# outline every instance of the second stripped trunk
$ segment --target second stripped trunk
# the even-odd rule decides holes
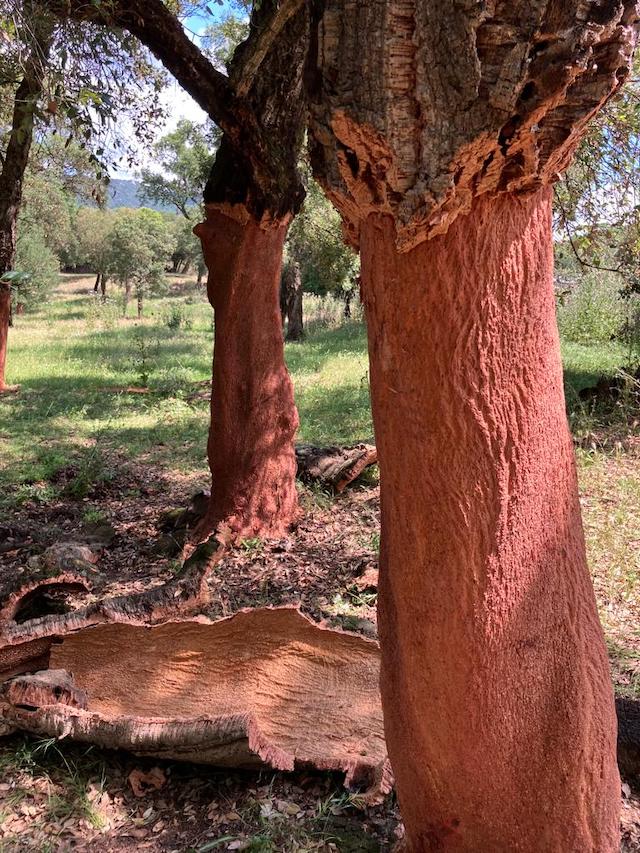
[[[224,523],[237,537],[282,536],[297,516],[298,508],[295,480],[296,466],[294,439],[298,424],[292,385],[284,360],[279,294],[283,248],[290,217],[278,221],[258,222],[241,206],[208,206],[206,222],[197,227],[209,270],[208,294],[215,313],[215,334],[211,415],[208,455],[212,478],[212,492],[209,510],[197,534],[200,540]]]

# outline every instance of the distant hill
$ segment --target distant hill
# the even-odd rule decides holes
[[[148,201],[143,201],[139,193],[141,186],[139,182],[129,179],[124,179],[112,178],[107,189],[107,202],[106,206],[109,208],[123,208],[121,207],[134,208],[146,207],[163,212],[176,212],[173,208],[165,205],[153,203]]]

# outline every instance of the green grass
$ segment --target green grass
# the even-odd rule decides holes
[[[208,400],[192,398],[209,376],[213,340],[211,311],[202,288],[176,279],[168,296],[148,301],[143,322],[121,318],[116,298],[104,307],[90,295],[92,277],[63,276],[55,298],[35,313],[17,318],[10,337],[8,380],[22,385],[20,393],[0,398],[0,506],[8,507],[30,500],[48,502],[58,495],[70,499],[84,499],[95,483],[107,482],[118,473],[113,470],[114,453],[161,467],[165,472],[206,473],[206,441],[209,417]],[[361,322],[341,322],[338,308],[309,297],[307,335],[303,343],[286,345],[286,357],[294,382],[301,423],[299,439],[317,443],[349,442],[372,436],[365,329]],[[606,566],[606,574],[619,597],[634,596],[638,583],[638,561],[629,556],[628,541],[636,542],[640,496],[637,476],[625,471],[612,479],[612,463],[608,455],[580,452],[578,458],[586,505],[586,523],[593,559]],[[563,342],[563,354],[568,407],[576,431],[596,424],[597,413],[585,411],[577,392],[625,364],[626,348],[611,342],[587,345]],[[309,492],[308,501],[330,505],[331,496]],[[148,386],[147,394],[128,393],[126,388]],[[615,512],[605,511],[610,499],[618,506]],[[87,507],[84,513],[90,521],[96,508]],[[72,477],[56,476],[72,466]],[[181,320],[177,329],[171,318],[179,315]]]
[[[107,451],[116,450],[129,457],[166,465],[183,472],[206,471],[206,442],[209,414],[206,400],[190,401],[200,382],[209,378],[213,337],[211,311],[202,290],[148,301],[143,321],[121,319],[118,304],[99,305],[87,292],[92,281],[88,277],[64,276],[55,298],[34,314],[18,317],[9,337],[8,382],[21,384],[20,394],[0,398],[0,499],[5,505],[28,499],[50,500],[52,493],[47,483],[60,470],[72,464],[80,470],[74,496],[83,498],[87,482],[109,477]],[[365,335],[363,326],[355,322],[331,329],[316,326],[305,343],[287,345],[286,354],[294,379],[301,422],[300,439],[313,442],[348,441],[371,436]],[[189,323],[174,330],[167,325],[171,306],[177,304]],[[148,394],[127,393],[126,388],[148,386]]]
[[[18,318],[9,338],[8,381],[21,384],[21,393],[0,399],[0,501],[13,503],[29,499],[49,500],[53,494],[49,482],[59,470],[73,464],[78,468],[77,483],[70,486],[72,496],[83,497],[89,482],[110,477],[105,451],[116,450],[129,457],[166,465],[183,472],[206,471],[205,453],[209,413],[206,400],[190,401],[198,383],[210,377],[212,338],[211,312],[203,291],[179,283],[173,287],[181,295],[149,300],[143,322],[121,319],[118,302],[102,306],[88,294],[91,277],[64,276],[55,298],[35,313]],[[286,358],[294,380],[301,424],[300,440],[319,443],[354,441],[372,436],[365,329],[359,321],[331,327],[320,326],[312,318],[305,342],[286,346]],[[624,362],[624,348],[613,343],[589,347],[576,344],[564,344],[568,404],[576,403],[578,390]],[[173,330],[167,323],[176,309],[188,322]],[[131,394],[126,388],[148,385],[149,394]]]

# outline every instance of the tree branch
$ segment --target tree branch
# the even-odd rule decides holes
[[[216,124],[224,130],[233,132],[237,125],[235,116],[233,91],[228,78],[214,67],[202,52],[188,37],[179,21],[160,0],[112,0],[100,3],[89,3],[84,0],[43,0],[43,5],[60,17],[119,27],[127,30],[145,45]]]
[[[555,193],[555,200],[559,207],[562,215],[562,222],[571,250],[581,267],[586,268],[593,269],[604,272],[610,272],[622,275],[621,267],[615,268],[592,263],[581,257],[579,253],[569,226],[569,220],[564,207],[557,193]]]
[[[231,71],[231,80],[234,85],[235,92],[238,97],[243,97],[247,95],[255,79],[260,66],[281,32],[288,22],[302,7],[304,0],[281,0],[277,7],[256,38],[249,51]]]

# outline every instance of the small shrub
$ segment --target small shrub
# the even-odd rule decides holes
[[[56,489],[47,483],[40,482],[38,483],[28,483],[19,485],[16,490],[14,496],[14,501],[16,505],[21,505],[26,503],[33,502],[44,504],[48,503],[54,499],[56,495]]]
[[[15,299],[16,303],[23,304],[28,311],[39,306],[48,299],[59,279],[59,262],[54,252],[46,246],[44,235],[40,228],[33,226],[18,236],[15,269],[26,275],[24,282],[18,287]]]
[[[108,482],[112,477],[112,473],[106,466],[100,450],[97,446],[85,453],[74,467],[73,476],[69,479],[64,488],[64,493],[71,498],[79,500],[86,497],[99,485]]]
[[[619,292],[619,281],[603,273],[593,273],[582,277],[558,307],[558,323],[563,339],[581,344],[590,344],[610,341],[619,334],[624,324],[625,310]]]
[[[158,340],[151,341],[144,327],[140,325],[136,325],[133,340],[133,344],[134,350],[132,358],[132,362],[141,386],[145,388],[148,384],[149,379],[155,368],[159,353],[160,345]]]
[[[88,508],[83,514],[83,521],[87,524],[100,524],[106,521],[107,517],[105,513],[101,510],[97,508]]]
[[[182,328],[189,330],[193,327],[193,322],[185,310],[185,306],[178,303],[173,303],[168,310],[164,313],[163,318],[164,325],[173,332],[176,332]]]

